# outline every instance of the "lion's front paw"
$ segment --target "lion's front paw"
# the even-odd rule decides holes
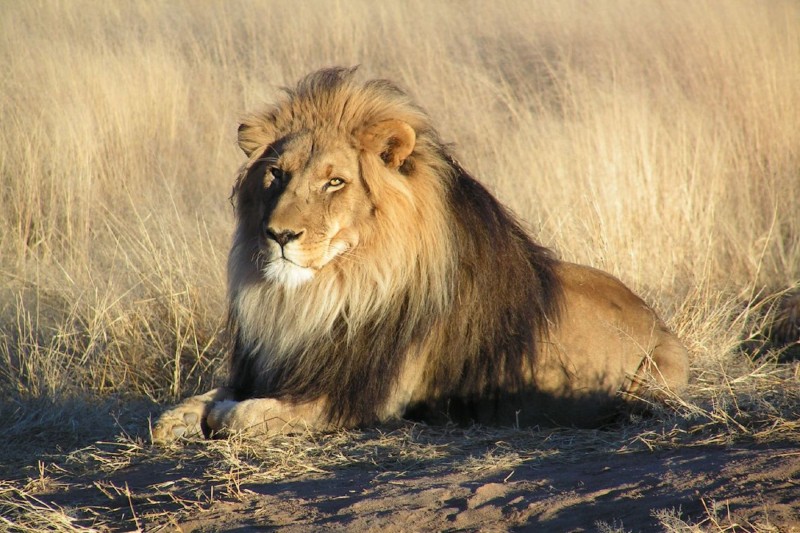
[[[205,433],[204,428],[208,411],[214,403],[227,400],[234,395],[231,390],[225,387],[209,390],[204,394],[188,398],[184,402],[162,414],[152,429],[152,443],[157,444],[165,444],[181,439],[197,437],[203,437]]]
[[[206,405],[198,402],[184,402],[184,403],[162,414],[152,431],[152,442],[155,444],[166,444],[184,438],[202,437],[203,433],[201,424]]]

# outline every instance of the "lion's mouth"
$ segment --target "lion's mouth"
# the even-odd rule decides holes
[[[287,287],[288,288],[294,288],[304,284],[311,280],[314,276],[317,269],[310,267],[303,266],[283,256],[278,257],[266,262],[262,270],[264,277],[268,280]]]

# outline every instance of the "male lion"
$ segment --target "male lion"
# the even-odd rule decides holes
[[[588,427],[606,422],[626,403],[682,390],[688,381],[688,352],[651,309],[616,278],[594,269],[558,261],[549,250],[534,243],[510,213],[451,156],[424,112],[393,84],[383,80],[356,83],[353,69],[333,68],[312,73],[286,94],[277,105],[247,118],[239,129],[239,145],[247,156],[234,188],[236,227],[228,262],[229,333],[232,342],[229,385],[191,398],[164,414],[153,429],[153,441],[164,442],[181,436],[238,432],[267,435],[299,430],[362,426],[401,417],[508,425],[556,424]]]

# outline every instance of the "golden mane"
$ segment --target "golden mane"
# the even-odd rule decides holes
[[[531,287],[519,304],[516,321],[535,322],[544,335],[546,320],[556,321],[558,282],[550,271],[550,253],[530,243],[514,219],[451,158],[428,118],[398,87],[382,79],[356,84],[352,69],[331,69],[314,73],[300,82],[296,89],[285,89],[283,100],[263,112],[246,118],[240,130],[240,143],[251,158],[240,174],[239,183],[270,144],[297,131],[311,132],[320,139],[337,135],[352,140],[368,125],[391,119],[408,123],[417,134],[414,150],[399,169],[408,180],[385,179],[386,169],[377,158],[361,157],[361,170],[379,215],[376,219],[372,238],[336,268],[321,272],[309,283],[293,289],[254,282],[252,238],[237,231],[229,261],[232,334],[239,344],[234,353],[258,351],[258,356],[232,359],[232,386],[254,394],[282,394],[298,399],[320,394],[337,395],[350,378],[381,384],[375,394],[335,402],[333,417],[369,421],[378,415],[364,412],[380,404],[399,375],[406,353],[424,343],[441,345],[431,352],[450,365],[434,364],[459,376],[472,372],[461,385],[473,396],[500,382],[513,381],[513,376],[487,376],[495,362],[481,359],[496,355],[509,358],[504,368],[520,367],[523,345],[531,358],[535,350],[532,337],[522,341],[516,349],[497,354],[483,346],[481,335],[503,336],[491,294],[510,290],[497,287],[498,279],[477,264],[491,256],[525,263],[522,273]],[[455,316],[464,323],[454,330],[464,332],[459,340],[443,331],[438,338],[428,339],[430,333]],[[463,244],[463,235],[477,232],[494,234],[494,241],[471,239]],[[451,379],[436,371],[429,378],[434,389]],[[345,367],[337,376],[326,376],[332,366]],[[389,379],[369,379],[372,372],[388,373]],[[235,194],[237,206],[244,200],[240,185]],[[497,246],[510,257],[496,255],[490,248]],[[498,264],[495,269],[508,270],[506,265]],[[460,194],[471,188],[470,198]],[[388,337],[385,345],[376,335]],[[463,266],[472,263],[470,273]]]

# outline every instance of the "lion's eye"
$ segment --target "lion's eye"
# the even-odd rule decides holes
[[[341,188],[346,182],[341,178],[335,177],[330,179],[329,179],[325,186],[326,189],[329,190]]]
[[[268,168],[267,174],[265,177],[265,185],[268,189],[274,182],[281,186],[286,180],[286,172],[282,169],[278,167],[274,166]]]

